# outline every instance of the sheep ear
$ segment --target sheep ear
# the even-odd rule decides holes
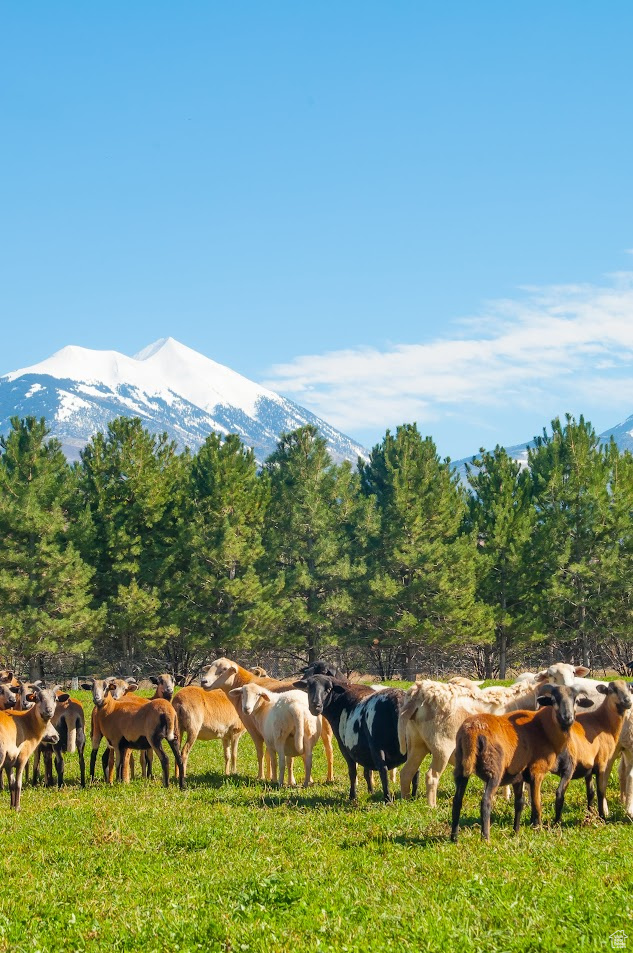
[[[307,690],[308,686],[307,678],[301,678],[293,682],[293,686],[298,689]]]
[[[584,677],[590,673],[590,669],[584,666],[577,666],[574,670],[574,674],[578,677]]]
[[[579,707],[584,708],[591,708],[595,706],[591,699],[586,696],[581,697],[576,699],[576,703]]]
[[[157,685],[159,684],[159,680],[158,678],[154,676],[150,676],[149,679],[152,684]]]
[[[269,692],[264,689],[263,689],[256,693],[260,696],[260,697],[268,701],[272,701],[272,697]]]
[[[331,683],[331,689],[334,694],[344,694],[347,690],[347,686],[333,681]]]
[[[596,686],[596,691],[604,695],[608,694],[609,690],[609,685],[600,684]]]
[[[539,684],[547,681],[549,676],[547,670],[542,670],[536,674],[535,679],[536,683]]]
[[[81,684],[81,688],[84,690],[88,691],[92,691],[93,685],[93,683],[83,682]]]
[[[553,696],[549,695],[541,695],[537,696],[537,703],[541,706],[554,706],[554,700]]]
[[[36,702],[37,698],[37,697],[34,693],[30,692],[25,695],[26,702],[27,701],[32,702]]]
[[[56,695],[57,701],[63,703],[69,700],[70,696],[69,694],[64,692],[61,692]]]
[[[241,687],[239,688],[234,688],[229,690],[228,694],[236,698],[242,695],[242,689]]]
[[[126,694],[134,692],[138,690],[139,686],[138,684],[134,683],[129,683],[128,681],[128,685],[126,689]],[[113,687],[115,687],[114,684]]]
[[[174,678],[176,685],[182,687],[185,685],[186,681],[186,676],[181,674],[177,674]]]

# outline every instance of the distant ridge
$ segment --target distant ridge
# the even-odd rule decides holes
[[[181,448],[197,449],[211,432],[222,434],[237,433],[246,446],[253,447],[259,464],[274,451],[281,433],[309,424],[315,425],[327,442],[329,451],[335,463],[347,459],[355,463],[358,456],[367,457],[366,449],[307,410],[169,337],[152,343],[131,357],[112,350],[94,350],[72,345],[66,346],[40,363],[11,372],[0,378],[0,433],[7,433],[12,415],[44,417],[70,460],[77,460],[81,450],[95,433],[106,428],[109,421],[118,416],[138,416],[152,433],[166,432]]]

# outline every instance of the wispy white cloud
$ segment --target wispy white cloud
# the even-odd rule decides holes
[[[453,333],[427,342],[396,344],[384,350],[366,347],[303,356],[271,368],[266,385],[295,399],[346,432],[391,427],[403,421],[434,422],[468,409],[473,419],[480,418],[484,408],[541,406],[545,413],[554,400],[575,402],[589,392],[592,402],[614,403],[614,380],[618,380],[618,397],[633,396],[633,384],[629,383],[633,361],[633,272],[610,274],[603,285],[569,285],[522,288],[516,298],[491,302],[476,316],[454,322]]]

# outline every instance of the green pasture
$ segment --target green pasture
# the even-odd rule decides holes
[[[67,757],[67,785],[63,790],[25,787],[20,814],[9,812],[7,789],[0,795],[0,827],[2,838],[0,905],[0,951],[216,951],[255,953],[331,951],[496,951],[611,950],[610,935],[623,930],[633,948],[633,827],[622,814],[612,778],[609,822],[585,818],[583,782],[571,783],[563,826],[531,831],[526,810],[521,835],[512,836],[512,807],[500,798],[493,813],[492,844],[481,844],[478,823],[480,782],[472,782],[465,800],[460,842],[453,846],[448,839],[453,782],[450,769],[441,781],[438,810],[431,812],[423,799],[384,805],[377,792],[371,799],[362,788],[358,805],[348,805],[346,769],[337,751],[335,785],[324,785],[325,762],[320,744],[314,770],[317,781],[309,790],[277,790],[256,781],[253,744],[245,734],[240,742],[239,777],[223,778],[221,743],[198,742],[190,758],[188,790],[162,789],[158,780],[107,787],[102,781],[83,790],[79,787],[76,755]],[[545,786],[545,818],[552,818],[554,778]]]

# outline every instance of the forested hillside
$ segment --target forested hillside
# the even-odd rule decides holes
[[[165,668],[190,677],[215,656],[262,657],[272,652],[278,664],[295,671],[301,661],[327,655],[344,668],[368,670],[383,678],[460,670],[504,677],[509,668],[530,667],[555,657],[622,670],[631,653],[633,456],[611,444],[602,447],[591,425],[582,419],[555,420],[531,450],[524,469],[501,448],[481,454],[468,469],[467,487],[414,425],[403,425],[374,448],[367,463],[333,465],[317,429],[309,425],[282,437],[262,469],[236,436],[210,436],[196,453],[178,453],[174,442],[148,433],[138,419],[118,418],[89,441],[79,462],[70,466],[42,420],[13,418],[11,431],[0,442],[0,665],[32,674]]]

